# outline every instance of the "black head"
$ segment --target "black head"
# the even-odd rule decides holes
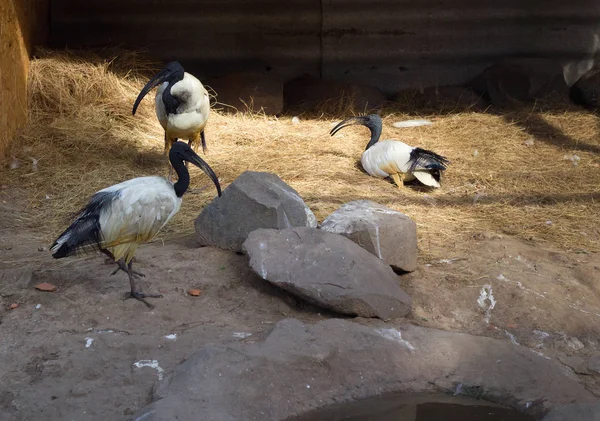
[[[378,141],[381,134],[382,128],[382,120],[380,116],[376,114],[372,114],[365,116],[358,116],[349,118],[337,124],[330,132],[331,137],[340,130],[345,127],[353,125],[361,125],[365,126],[369,128],[371,133],[371,140],[367,146],[367,150],[371,146]]]
[[[168,63],[165,67],[146,84],[136,99],[133,108],[132,113],[134,116],[141,101],[147,93],[155,87],[165,82],[174,83],[184,78],[184,70],[180,63],[176,61]]]
[[[188,161],[202,169],[211,179],[215,185],[220,198],[221,195],[221,189],[218,178],[210,166],[195,153],[186,143],[177,140],[171,147],[169,154],[169,159],[171,163],[178,175],[179,179],[175,185],[175,189],[178,196],[181,197],[186,190],[189,184],[189,174],[183,163],[184,161]]]

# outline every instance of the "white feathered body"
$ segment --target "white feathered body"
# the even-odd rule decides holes
[[[67,242],[66,250],[69,255],[79,248],[90,243],[90,227],[95,224],[99,226],[98,246],[111,252],[116,260],[124,258],[127,263],[131,260],[139,244],[151,241],[165,224],[179,211],[182,200],[176,194],[172,183],[162,177],[152,176],[132,179],[112,186],[97,192],[75,222],[57,239],[50,251],[56,252]]]
[[[385,140],[377,142],[373,145],[362,154],[361,161],[363,168],[369,175],[381,178],[385,178],[391,175],[400,173],[405,175],[404,181],[410,181],[416,178],[425,185],[433,187],[440,187],[440,185],[425,168],[418,166],[411,171],[411,154],[416,148],[397,140]]]
[[[171,86],[171,95],[179,100],[180,104],[175,114],[167,114],[162,98],[163,93],[169,82],[165,82],[158,88],[155,99],[155,108],[157,117],[161,125],[165,131],[169,139],[179,138],[192,140],[196,138],[205,127],[209,118],[210,108],[210,104],[208,92],[197,78],[185,71],[183,79],[177,82]]]
[[[409,169],[410,153],[414,148],[402,142],[393,140],[384,140],[376,143],[363,153],[361,158],[361,162],[364,169],[368,174],[375,177],[384,178],[388,177],[392,174],[399,173],[407,174]]]

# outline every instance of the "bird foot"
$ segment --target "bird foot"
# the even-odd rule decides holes
[[[147,307],[151,308],[155,307],[144,299],[146,298],[161,298],[164,296],[160,294],[148,294],[137,291],[132,290],[126,294],[125,299],[129,299],[134,298],[144,303]]]

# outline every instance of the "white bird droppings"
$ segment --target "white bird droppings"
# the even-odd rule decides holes
[[[484,285],[481,289],[480,294],[477,300],[479,307],[483,310],[485,315],[484,319],[487,325],[489,324],[491,313],[496,304],[496,301],[493,295],[492,285]],[[486,301],[490,303],[486,305]]]
[[[163,378],[163,374],[164,370],[160,367],[157,360],[142,360],[138,361],[133,364],[136,368],[148,367],[156,369],[157,371],[158,380],[162,380]]]
[[[534,142],[535,143],[533,138],[530,138],[528,139],[524,142],[525,146],[531,147],[534,146]]]
[[[11,171],[12,170],[16,169],[20,167],[20,163],[18,159],[14,157],[13,158],[11,162],[9,167],[10,167]]]
[[[504,333],[510,338],[511,342],[515,345],[520,345],[517,341],[515,336],[509,332],[505,330]]]
[[[40,309],[42,305],[41,304],[37,304],[35,307],[36,309]]]
[[[168,340],[173,340],[174,342],[177,338],[177,334],[170,334],[163,337]]]
[[[387,339],[398,343],[412,352],[416,352],[414,346],[407,341],[402,338],[401,332],[395,329],[391,328],[389,329],[376,329],[375,331],[381,336]]]
[[[250,337],[252,334],[253,333],[241,332],[234,332],[232,335],[234,338],[243,339]]]
[[[419,119],[415,120],[407,120],[393,123],[393,127],[400,128],[414,127],[432,125],[433,123],[429,120],[422,119]]]
[[[89,348],[92,344],[94,341],[94,339],[92,338],[86,337],[85,339],[86,341],[85,348]]]

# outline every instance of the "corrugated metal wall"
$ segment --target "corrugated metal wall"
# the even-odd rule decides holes
[[[599,51],[600,21],[600,0],[400,0],[181,0],[52,0],[51,37],[53,46],[79,48],[118,44],[134,48],[147,48],[159,58],[166,60],[176,58],[205,76],[241,69],[261,70],[269,68],[291,75],[305,71],[325,77],[357,81],[383,87],[390,91],[418,85],[427,86],[463,83],[495,60],[507,56],[537,56],[557,58],[563,62],[588,58]]]

